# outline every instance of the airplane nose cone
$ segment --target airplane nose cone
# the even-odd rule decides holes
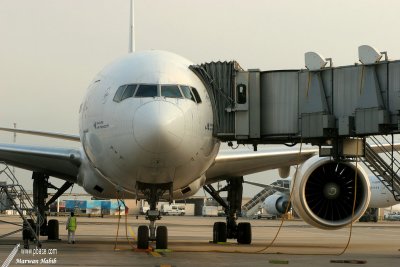
[[[162,101],[153,101],[143,105],[136,110],[134,117],[133,126],[134,138],[141,148],[149,152],[156,153],[164,153],[169,152],[177,148],[181,144],[184,134],[184,116],[182,111],[175,105],[171,103]]]

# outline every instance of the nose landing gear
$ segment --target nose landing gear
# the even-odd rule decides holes
[[[168,245],[168,232],[166,226],[160,226],[156,227],[156,221],[161,219],[161,213],[157,208],[157,204],[166,191],[169,191],[170,200],[172,195],[172,183],[162,184],[146,184],[137,182],[137,188],[140,192],[144,194],[146,201],[150,204],[150,209],[146,213],[146,219],[150,220],[149,226],[145,225],[141,225],[138,229],[137,244],[138,249],[147,249],[150,241],[156,241],[156,249],[167,249]]]

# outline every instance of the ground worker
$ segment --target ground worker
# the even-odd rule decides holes
[[[66,225],[66,230],[68,230],[68,243],[70,244],[72,238],[72,244],[75,244],[75,232],[77,227],[77,223],[76,218],[74,215],[74,212],[71,212],[70,216],[68,218]]]

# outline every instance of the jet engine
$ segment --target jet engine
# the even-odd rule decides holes
[[[323,158],[315,156],[304,163],[296,174],[296,179],[292,181],[293,199],[292,203],[295,210],[302,219],[311,225],[323,229],[339,229],[359,219],[363,214],[367,208],[370,200],[370,188],[368,176],[361,167],[349,162],[336,162],[329,158]]]
[[[279,192],[274,194],[267,197],[262,204],[262,208],[269,214],[274,215],[281,215],[285,213],[285,211],[289,209],[290,207],[289,196],[285,194]],[[288,207],[289,204],[289,208]]]

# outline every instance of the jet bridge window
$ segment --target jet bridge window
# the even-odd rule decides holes
[[[192,100],[194,102],[196,102],[195,98],[192,92],[191,91],[189,86],[186,86],[180,85],[180,87],[185,98]]]
[[[139,85],[139,86],[136,92],[135,97],[154,97],[158,96],[157,87],[157,85]]]
[[[162,85],[161,88],[161,96],[165,97],[174,98],[183,98],[182,95],[181,91],[180,91],[178,86],[176,85]]]
[[[202,101],[198,92],[195,88],[191,87],[193,93],[196,101],[197,103],[201,103]]]
[[[240,104],[245,104],[247,101],[247,95],[246,91],[247,91],[246,85],[242,84],[238,84],[237,87],[237,103]]]

